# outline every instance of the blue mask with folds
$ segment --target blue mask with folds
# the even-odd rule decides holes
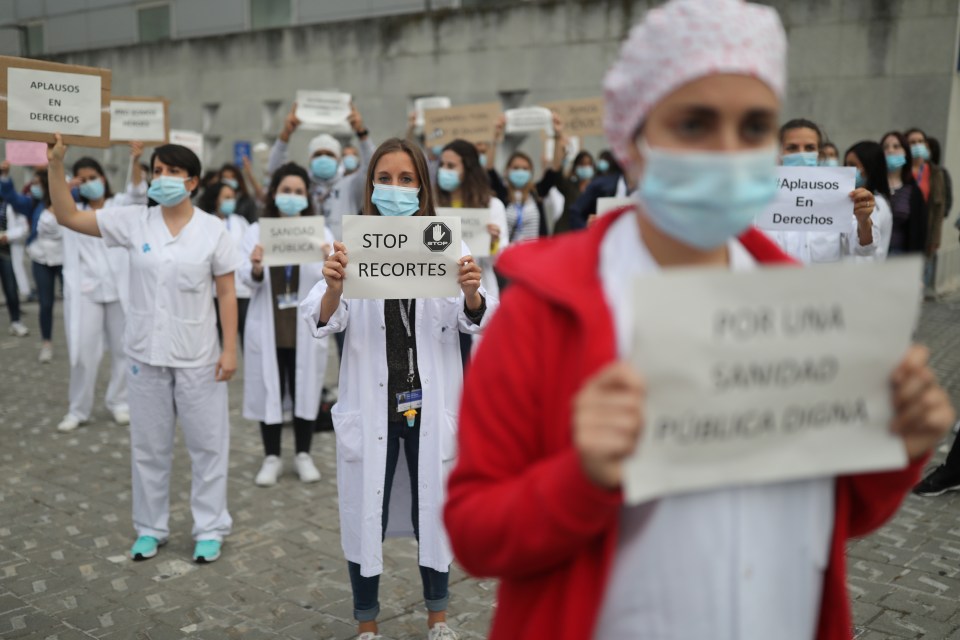
[[[41,185],[37,184],[32,184],[30,188],[30,192],[34,199],[41,200],[43,199],[44,195],[43,189]]]
[[[818,166],[818,152],[798,152],[800,153],[795,153],[783,155],[781,159],[782,165],[786,167],[814,167]]]
[[[286,216],[295,216],[307,208],[308,204],[306,196],[297,194],[277,194],[274,199],[275,204],[280,212]]]
[[[437,174],[437,181],[440,189],[448,193],[456,191],[461,186],[461,180],[459,174],[456,170],[444,168],[439,168]]]
[[[527,185],[530,181],[532,176],[531,171],[524,169],[515,169],[508,172],[508,179],[512,186],[517,189],[521,189]]]
[[[886,155],[886,163],[889,171],[895,171],[900,169],[906,165],[906,157],[904,153],[899,153],[895,154],[890,154]]]
[[[355,171],[359,166],[359,159],[354,155],[344,155],[342,162],[345,170],[349,172]]]
[[[80,195],[90,201],[97,201],[104,197],[105,191],[105,185],[102,179],[96,179],[84,182],[79,187]]]
[[[381,184],[375,184],[371,200],[382,216],[411,216],[417,212],[420,206],[419,197],[419,188],[405,187]]]
[[[321,155],[312,159],[310,165],[313,176],[320,180],[329,180],[336,175],[338,167],[338,163],[336,159],[330,156],[325,155]]]

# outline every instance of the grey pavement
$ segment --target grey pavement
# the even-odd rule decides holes
[[[2,333],[0,346],[0,637],[51,640],[106,638],[147,640],[186,639],[345,639],[355,636],[349,582],[339,542],[333,434],[321,433],[315,438],[314,455],[323,478],[318,484],[302,485],[292,472],[292,433],[284,433],[285,474],[276,488],[257,488],[252,481],[262,456],[258,427],[240,417],[241,382],[230,383],[232,425],[229,500],[235,523],[220,560],[201,567],[190,562],[189,461],[178,434],[171,497],[171,541],[152,561],[133,563],[126,554],[135,536],[130,522],[129,440],[126,428],[115,426],[100,402],[91,423],[70,434],[57,433],[56,425],[66,411],[67,361],[58,302],[54,363],[38,365],[37,306],[26,305],[31,336],[19,340]],[[909,497],[896,517],[878,533],[849,545],[849,580],[858,640],[913,638],[960,639],[960,494],[935,498]],[[387,540],[381,592],[381,632],[388,638],[424,638],[427,634],[413,540]],[[960,401],[960,295],[925,305],[918,338],[932,347],[935,366],[956,401]],[[495,582],[470,579],[455,566],[451,578],[451,624],[467,639],[485,637],[494,601]],[[103,365],[98,393],[101,399],[106,381]]]

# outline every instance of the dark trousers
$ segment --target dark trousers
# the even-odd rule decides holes
[[[291,398],[296,399],[296,350],[291,348],[277,348],[277,359],[280,381],[280,391],[281,401],[288,388]],[[261,422],[261,434],[266,455],[280,456],[281,450],[282,424],[270,425]],[[309,452],[315,426],[314,422],[295,417],[294,421],[295,443],[296,453]]]
[[[53,322],[53,314],[55,299],[55,288],[57,279],[62,279],[62,266],[49,266],[32,261],[32,270],[37,289],[40,310],[39,319],[42,339],[49,342],[52,338]]]
[[[6,302],[11,323],[19,322],[21,317],[20,309],[19,292],[17,284],[12,260],[9,255],[0,255],[0,282]]]
[[[408,427],[405,421],[389,423],[388,430],[386,469],[382,514],[382,538],[386,534],[393,480],[400,454],[401,440],[408,467],[412,498],[411,515],[415,536],[419,542],[418,493],[418,467],[420,432],[420,419],[419,414],[414,427]],[[362,577],[360,564],[348,562],[348,568],[354,600],[354,617],[359,622],[368,622],[376,620],[380,610],[378,597],[380,576]],[[429,612],[446,611],[449,599],[449,573],[421,566],[420,571],[423,588],[423,596]]]

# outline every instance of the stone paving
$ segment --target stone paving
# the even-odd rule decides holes
[[[63,640],[98,638],[149,640],[186,639],[345,639],[355,636],[349,582],[339,543],[333,433],[317,434],[313,452],[324,479],[313,485],[301,485],[292,472],[292,433],[284,433],[286,472],[278,486],[262,490],[251,482],[262,456],[258,428],[240,417],[241,383],[231,382],[232,441],[231,446],[230,505],[235,524],[220,561],[203,567],[191,563],[188,456],[178,435],[171,498],[171,541],[153,561],[134,563],[125,555],[134,537],[130,521],[129,443],[127,430],[113,424],[101,406],[90,423],[71,434],[57,433],[55,426],[66,411],[67,360],[58,305],[54,363],[37,365],[36,305],[26,305],[29,338],[0,338],[0,638]],[[960,493],[932,499],[909,497],[895,519],[877,534],[849,546],[849,576],[858,640],[889,638],[960,638]],[[381,584],[381,632],[388,638],[424,638],[426,617],[422,610],[414,541],[388,540],[385,550],[386,571]],[[934,349],[936,367],[956,400],[960,400],[960,296],[926,305],[918,337]],[[493,605],[495,582],[472,580],[454,566],[451,578],[451,621],[465,639],[485,638]],[[99,398],[106,384],[101,374]]]

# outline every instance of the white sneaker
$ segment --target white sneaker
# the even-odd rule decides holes
[[[129,412],[126,408],[121,408],[113,411],[113,417],[116,424],[120,426],[125,426],[130,424],[130,418]]]
[[[44,364],[52,362],[53,350],[51,346],[47,345],[43,345],[40,350],[38,358],[39,362]]]
[[[29,331],[27,327],[18,321],[11,324],[9,328],[9,333],[14,336],[19,337],[24,337],[28,335]]]
[[[271,455],[265,458],[261,467],[255,479],[255,484],[262,487],[275,485],[282,470],[282,463],[279,457]]]
[[[357,640],[380,640],[384,637],[371,632],[364,632],[358,636]]]
[[[439,622],[430,629],[428,635],[428,640],[459,640],[459,635],[455,632],[443,622]]]
[[[80,426],[81,422],[79,419],[71,414],[67,414],[57,426],[58,431],[63,432],[71,432],[75,430]]]
[[[321,475],[315,466],[310,454],[306,452],[301,452],[296,455],[295,464],[298,475],[303,483],[309,483],[316,482],[321,479]]]

